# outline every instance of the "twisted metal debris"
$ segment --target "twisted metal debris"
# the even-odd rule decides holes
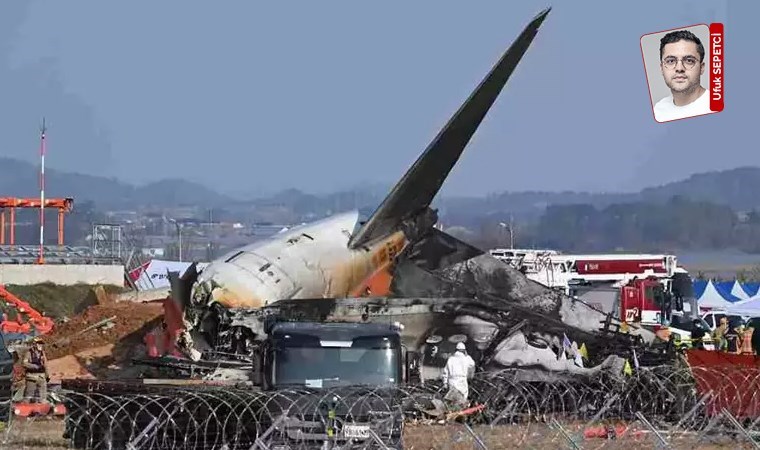
[[[362,448],[402,448],[402,433],[409,440],[410,432],[425,433],[422,424],[435,424],[447,414],[440,409],[445,392],[439,383],[392,388],[356,387],[318,390],[301,389],[267,392],[216,387],[188,388],[132,386],[118,394],[119,384],[113,383],[100,393],[71,390],[62,392],[68,412],[62,434],[68,446],[76,448],[205,449],[272,448],[313,448],[324,440],[343,445],[354,444]],[[528,443],[537,432],[560,446],[582,441],[583,428],[602,423],[637,423],[627,428],[629,437],[639,436],[642,431],[668,445],[677,436],[705,441],[710,433],[749,438],[760,425],[760,369],[733,369],[728,377],[721,369],[660,367],[640,369],[622,382],[604,377],[587,380],[549,381],[522,369],[479,374],[471,384],[472,402],[485,407],[466,417],[463,433],[473,439],[474,445],[488,446],[489,436],[507,429],[514,443]],[[25,425],[19,420],[15,425],[15,444],[23,443],[21,431]]]

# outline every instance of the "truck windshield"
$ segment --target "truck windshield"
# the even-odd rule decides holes
[[[274,386],[283,386],[294,385],[318,388],[333,386],[360,385],[383,385],[398,384],[400,375],[400,364],[399,347],[391,345],[387,339],[381,338],[354,340],[352,347],[326,345],[300,340],[278,340],[275,347],[273,381]]]

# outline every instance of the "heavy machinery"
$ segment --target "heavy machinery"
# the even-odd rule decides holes
[[[660,279],[651,276],[646,278],[637,278],[632,280],[620,287],[619,300],[620,320],[631,324],[635,323],[647,326],[661,326],[669,323],[673,311],[683,311],[683,295],[680,290],[673,291],[668,289]]]
[[[678,265],[676,256],[664,254],[564,254],[551,250],[528,250],[492,249],[488,253],[521,271],[529,278],[546,286],[587,302],[598,309],[614,315],[625,323],[651,327],[666,325],[673,311],[683,311],[683,305],[691,296],[691,280],[687,271]]]
[[[409,370],[405,350],[402,346],[398,328],[391,324],[354,323],[278,322],[272,326],[260,353],[262,389],[269,390],[305,389],[310,392],[301,397],[298,415],[294,417],[281,410],[273,411],[271,406],[268,414],[283,424],[279,445],[295,445],[307,436],[309,440],[323,445],[327,442],[343,445],[349,440],[360,442],[370,440],[373,436],[384,436],[385,445],[400,443],[403,426],[402,405],[394,387],[402,385]],[[371,398],[359,402],[351,399],[366,398],[368,392],[372,393]],[[331,395],[324,395],[323,390],[329,390]]]
[[[250,339],[242,327],[234,331],[229,346],[232,352],[220,355],[214,351],[209,352],[203,360],[195,361],[183,357],[171,338],[181,331],[180,324],[172,320],[172,314],[166,316],[160,329],[146,336],[148,355],[133,360],[139,364],[174,370],[176,375],[193,377],[217,373],[219,377],[233,379],[242,371],[245,376],[238,378],[262,389],[267,390],[296,386],[315,387],[360,384],[382,385],[387,383],[396,384],[406,379],[406,363],[415,361],[413,351],[408,355],[399,335],[404,326],[397,322],[390,323],[336,322],[321,322],[307,316],[301,320],[274,313],[255,315],[264,339]],[[172,299],[166,299],[168,311],[174,310]],[[361,366],[350,358],[354,356],[363,357]],[[383,367],[378,367],[375,362],[382,362]],[[330,376],[318,376],[329,371]],[[363,372],[357,369],[366,369],[371,372]]]
[[[264,345],[260,347],[261,385],[263,389],[281,389],[294,386],[316,388],[358,385],[383,386],[400,384],[406,375],[406,352],[401,343],[400,329],[396,324],[356,323],[282,322],[278,322],[271,327]]]
[[[2,321],[0,321],[0,332],[5,336],[7,341],[22,340],[27,337],[50,333],[54,325],[53,319],[45,316],[34,308],[29,304],[10,292],[0,283],[0,300],[4,306]],[[10,319],[5,311],[10,310],[15,312],[15,319]],[[24,319],[25,315],[28,319]]]
[[[266,319],[266,339],[257,342],[250,352],[251,358],[241,364],[214,368],[219,373],[233,370],[249,372],[253,386],[246,389],[297,393],[297,408],[288,400],[267,402],[260,412],[259,425],[264,431],[269,427],[278,430],[277,436],[271,435],[270,445],[293,446],[303,448],[308,442],[319,448],[327,442],[333,445],[344,445],[350,440],[360,443],[381,435],[386,446],[401,442],[404,406],[398,394],[398,386],[419,381],[417,357],[402,345],[400,333],[403,327],[397,323],[325,323],[310,321],[281,320],[269,315]],[[69,386],[79,390],[98,391],[104,382],[80,380]],[[191,370],[191,361],[175,361],[175,369]],[[212,370],[210,366],[194,366],[195,372]],[[166,367],[171,366],[171,356],[163,359]],[[118,384],[111,384],[113,389],[119,389]],[[151,363],[149,359],[136,362]],[[244,341],[235,345],[248,345]]]
[[[9,417],[13,393],[14,357],[6,346],[3,336],[0,333],[0,421],[7,421]]]

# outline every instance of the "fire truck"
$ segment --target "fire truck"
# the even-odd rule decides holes
[[[489,253],[524,273],[528,278],[554,289],[560,290],[567,295],[580,299],[601,310],[619,317],[622,322],[653,326],[659,326],[670,320],[671,311],[683,311],[683,300],[690,296],[691,281],[687,271],[677,265],[677,256],[664,254],[563,254],[554,250],[516,249],[491,249]]]

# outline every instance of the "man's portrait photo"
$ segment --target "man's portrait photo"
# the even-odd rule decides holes
[[[644,35],[641,39],[641,46],[645,69],[654,116],[657,122],[664,122],[703,115],[712,113],[710,106],[709,77],[709,29],[707,25],[698,25],[679,29]]]

